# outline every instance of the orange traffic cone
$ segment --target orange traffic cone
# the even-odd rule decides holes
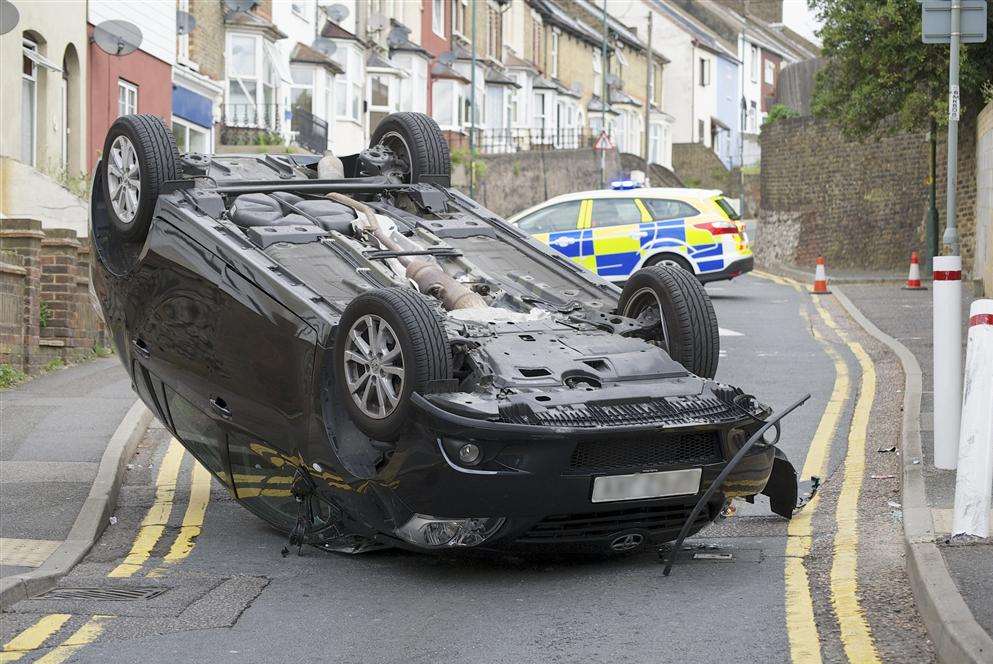
[[[816,263],[815,278],[812,293],[815,294],[826,294],[830,293],[827,284],[827,280],[825,268],[825,261],[823,256],[818,256]]]
[[[926,290],[921,281],[918,253],[914,250],[911,256],[909,273],[906,284],[903,288],[907,290]]]

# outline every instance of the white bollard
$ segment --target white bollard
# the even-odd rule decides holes
[[[939,469],[955,469],[958,456],[959,432],[961,408],[961,380],[962,370],[961,347],[962,334],[961,307],[961,258],[957,256],[938,256],[933,259],[933,358],[934,391],[933,396],[934,416],[934,464]]]
[[[952,535],[969,535],[985,538],[990,536],[990,513],[993,496],[993,299],[981,299],[973,302],[970,308],[966,369],[964,383],[963,403]]]

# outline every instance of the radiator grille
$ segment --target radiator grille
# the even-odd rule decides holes
[[[624,403],[594,403],[583,405],[554,406],[536,409],[525,403],[501,406],[500,413],[505,422],[545,426],[589,428],[643,425],[679,426],[703,422],[713,424],[732,422],[741,418],[740,410],[719,398],[689,397],[672,398]]]
[[[516,541],[526,544],[579,542],[606,538],[612,535],[629,531],[645,531],[650,534],[679,529],[692,511],[692,505],[672,505],[668,506],[648,506],[609,511],[549,516],[535,525]],[[694,521],[694,528],[698,529],[711,520],[709,510],[704,509]]]
[[[641,470],[676,465],[718,463],[723,461],[718,431],[704,431],[664,435],[628,440],[585,441],[578,443],[571,455],[569,469],[573,471],[609,471],[626,469]]]

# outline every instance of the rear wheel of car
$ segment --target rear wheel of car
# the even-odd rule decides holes
[[[335,370],[336,392],[356,426],[365,434],[377,440],[394,441],[409,424],[411,409],[410,397],[413,392],[423,393],[432,382],[450,379],[452,375],[452,358],[447,336],[437,314],[421,295],[409,289],[390,288],[362,293],[351,301],[342,315],[335,344]]]
[[[158,196],[164,183],[179,177],[179,153],[172,133],[160,118],[153,115],[142,114],[122,116],[114,122],[107,134],[103,150],[103,191],[110,223],[114,231],[125,240],[141,242],[146,237]]]
[[[451,167],[451,159],[448,145],[436,121],[425,114],[413,112],[392,113],[382,120],[376,128],[370,140],[372,146],[381,145],[390,149],[404,165],[404,172],[399,174],[402,180],[407,183],[428,182],[450,187]]]
[[[694,275],[681,269],[658,265],[638,270],[628,279],[621,294],[618,307],[618,314],[636,319],[647,325],[655,325],[654,342],[668,352],[670,356],[695,375],[711,379],[716,374],[720,344],[716,314],[707,292]]]

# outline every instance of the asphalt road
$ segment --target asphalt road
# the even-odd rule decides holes
[[[766,503],[740,504],[735,515],[706,529],[690,541],[694,548],[667,579],[653,551],[611,560],[447,559],[390,550],[349,557],[312,551],[281,558],[283,538],[236,504],[216,482],[210,490],[187,453],[178,459],[163,428],[151,428],[130,470],[116,518],[85,562],[60,584],[64,587],[167,590],[151,600],[31,599],[3,615],[1,661],[156,662],[641,662],[930,661],[934,659],[902,574],[896,454],[876,451],[897,444],[901,376],[894,362],[859,332],[829,297],[817,301],[790,283],[749,276],[709,287],[722,329],[719,380],[739,385],[776,407],[810,391],[812,399],[784,424],[781,446],[797,468],[818,467],[826,482],[818,502],[790,524],[769,514]],[[179,463],[173,494],[172,466]],[[698,552],[723,555],[692,558]]]

